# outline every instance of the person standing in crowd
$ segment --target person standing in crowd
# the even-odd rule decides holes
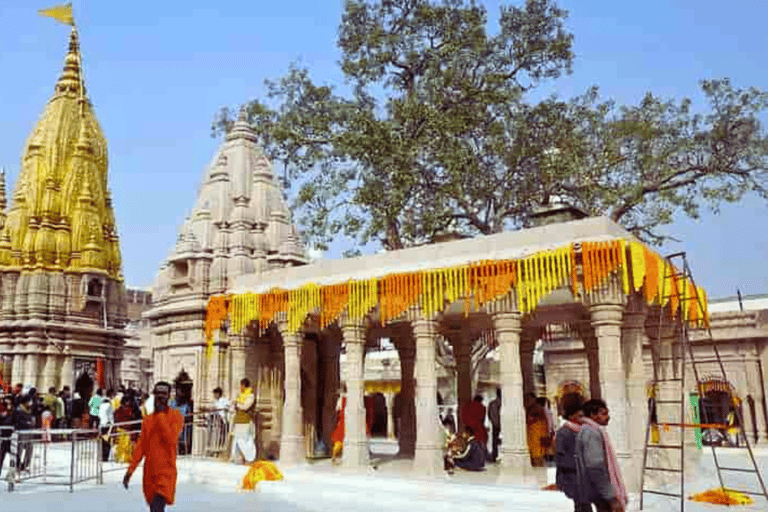
[[[179,412],[169,407],[168,403],[171,391],[171,384],[161,381],[156,384],[153,393],[155,400],[153,413],[145,417],[142,422],[141,435],[134,449],[133,456],[123,480],[123,485],[127,489],[132,475],[141,461],[145,459],[143,474],[143,493],[151,512],[163,512],[166,505],[172,505],[175,501],[175,492],[177,476],[176,459],[178,439],[183,427],[184,420]]]
[[[564,404],[564,412],[563,416],[565,421],[555,435],[556,455],[556,485],[566,496],[574,501],[574,512],[593,512],[590,504],[577,502],[577,475],[575,457],[576,437],[581,428],[581,424],[583,417],[583,407],[580,400],[572,400]]]
[[[64,407],[63,421],[58,428],[71,428],[72,424],[72,418],[73,412],[72,408],[73,404],[72,396],[70,387],[68,385],[64,385],[59,395]]]
[[[185,420],[185,424],[179,439],[179,454],[182,455],[189,453],[191,445],[191,432],[189,428],[192,411],[191,403],[188,397],[177,387],[175,391],[175,396],[170,402],[170,407],[177,410]]]
[[[253,410],[255,403],[255,396],[251,387],[249,379],[243,378],[240,383],[241,392],[234,402],[233,435],[233,441],[231,457],[234,460],[242,464],[253,462],[256,458],[255,431],[253,421]]]
[[[97,428],[99,425],[99,410],[103,397],[104,389],[99,388],[93,396],[89,401],[88,405],[90,418],[89,421],[89,428]]]
[[[548,424],[545,410],[537,400],[535,394],[529,392],[526,396],[526,410],[527,442],[532,466],[537,467],[543,467],[545,464],[545,453],[547,441],[549,437]]]
[[[57,400],[56,391],[54,387],[50,387],[47,393],[41,397],[42,401],[42,406],[48,407],[52,414],[55,421],[57,417],[56,414],[56,404]]]
[[[2,473],[2,469],[6,454],[10,453],[11,447],[11,439],[14,429],[14,408],[12,396],[5,396],[0,407],[0,476]]]
[[[488,418],[491,424],[491,439],[492,449],[490,459],[491,462],[496,462],[498,458],[501,428],[500,418],[501,398],[501,388],[496,388],[496,397],[488,404]]]
[[[17,383],[12,390],[11,395],[13,402],[14,408],[20,404],[22,396],[23,387],[23,383]]]
[[[213,411],[211,417],[211,427],[213,438],[217,446],[226,451],[226,442],[228,434],[228,419],[227,414],[230,407],[230,403],[228,399],[223,396],[222,388],[218,387],[213,390],[214,401],[213,406]]]
[[[346,394],[347,392],[346,384],[342,383],[336,405],[336,424],[331,437],[332,447],[332,463],[338,463],[342,453],[345,434],[345,412],[347,400]]]
[[[471,427],[473,438],[485,448],[487,455],[487,449],[488,435],[487,430],[484,424],[486,413],[486,408],[483,404],[483,398],[478,393],[473,400],[465,404],[461,412],[461,418],[464,425]]]
[[[19,439],[16,457],[16,467],[19,472],[24,471],[28,471],[32,458],[32,451],[33,447],[29,437],[24,434],[24,431],[31,430],[36,427],[36,419],[32,413],[32,405],[33,399],[31,395],[27,394],[20,397],[19,403],[14,413],[14,424],[15,430],[19,432]]]
[[[615,452],[608,435],[603,427],[608,425],[610,418],[606,403],[599,399],[591,399],[584,404],[584,417],[576,439],[576,445],[574,453],[577,472],[577,493],[576,500],[580,503],[594,503],[597,512],[624,512],[627,502],[627,495]]]
[[[105,461],[109,460],[111,445],[112,431],[115,420],[114,411],[112,404],[115,392],[110,388],[106,394],[106,398],[101,403],[99,407],[99,427],[101,435],[102,455],[102,460]]]
[[[547,423],[547,435],[542,438],[542,446],[544,453],[544,457],[546,461],[553,462],[555,457],[554,437],[557,428],[554,416],[551,409],[549,399],[543,396],[537,398],[537,403],[543,408]]]

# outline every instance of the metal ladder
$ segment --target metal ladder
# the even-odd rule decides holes
[[[714,342],[708,318],[704,318],[705,343],[714,350],[712,359],[697,360],[689,336],[689,322],[684,312],[688,311],[689,304],[692,300],[701,312],[705,311],[703,301],[689,267],[685,251],[667,255],[660,292],[660,305],[657,338],[651,345],[653,353],[653,387],[656,406],[680,404],[679,422],[655,422],[649,404],[648,419],[646,429],[641,480],[640,509],[643,510],[643,499],[645,493],[680,499],[680,512],[685,511],[685,429],[690,428],[728,428],[727,424],[707,424],[700,422],[686,421],[686,413],[689,403],[686,396],[685,377],[686,362],[689,358],[699,395],[703,399],[702,384],[697,365],[716,364],[722,380],[728,382],[725,369],[717,346]],[[744,423],[740,408],[735,406],[734,413],[738,422],[738,435],[744,442],[752,467],[727,467],[721,465],[715,445],[710,444],[720,486],[732,490],[736,490],[724,484],[723,473],[735,472],[755,474],[761,492],[737,490],[743,494],[768,499],[768,494],[744,428]],[[671,354],[664,357],[658,356],[659,344],[665,326],[669,327],[669,320],[665,303],[679,290],[678,281],[691,283],[695,292],[689,298],[687,285],[683,297],[678,297],[678,311],[673,311],[676,342],[671,347]],[[662,490],[646,488],[646,473],[670,472],[679,474],[679,493]],[[679,451],[680,467],[656,467],[647,465],[649,450],[660,452],[664,450]],[[679,444],[656,444],[650,442],[651,431],[660,427],[666,429],[675,428],[679,430]],[[658,400],[658,384],[669,382],[679,383],[680,401],[665,398]],[[671,362],[672,375],[659,376],[659,365]],[[665,290],[670,279],[672,284],[671,289]],[[675,260],[679,261],[679,266],[675,266]]]

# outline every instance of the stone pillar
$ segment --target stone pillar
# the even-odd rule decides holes
[[[285,361],[284,383],[285,397],[283,408],[280,451],[280,460],[282,464],[297,464],[305,459],[305,454],[302,430],[301,399],[300,353],[301,347],[301,333],[288,333],[287,324],[281,323],[280,330],[282,335]]]
[[[23,345],[17,343],[14,348],[12,367],[11,379],[14,386],[18,383],[23,383],[24,373],[24,369],[26,362],[26,355],[22,353],[23,349]]]
[[[394,429],[395,419],[393,415],[394,393],[389,391],[384,394],[386,404],[387,416],[387,438],[392,440],[395,436]]]
[[[37,351],[37,346],[29,345],[27,347],[29,351],[26,357],[25,363],[24,376],[23,380],[26,385],[35,387],[39,389],[39,355]]]
[[[343,336],[346,349],[347,379],[347,400],[345,414],[345,434],[343,452],[343,464],[348,467],[359,467],[367,464],[367,438],[365,426],[364,387],[364,346],[365,340],[362,323],[346,321],[342,327]]]
[[[435,366],[435,352],[436,322],[420,318],[413,322],[413,326],[416,348],[416,374],[417,424],[416,447],[413,468],[418,472],[432,475],[441,470],[442,452],[439,439],[439,417],[436,397],[437,389],[437,378]]]
[[[626,466],[626,461],[629,457],[627,434],[627,399],[625,383],[625,374],[621,348],[621,332],[623,313],[623,308],[621,304],[607,303],[599,303],[590,306],[591,322],[594,328],[598,347],[599,371],[599,378],[602,397],[609,407],[611,419],[607,428],[622,466]]]
[[[61,369],[61,377],[60,381],[61,387],[65,386],[69,386],[72,393],[74,392],[74,359],[71,354],[71,350],[69,346],[65,346],[64,353]]]
[[[768,377],[768,340],[760,340],[757,344],[757,367],[755,368],[757,376],[756,392],[754,397],[756,403],[755,407],[758,420],[759,438],[757,443],[766,443],[768,439],[768,394],[766,391],[766,384]]]
[[[2,376],[3,380],[10,385],[12,385],[13,365],[13,345],[9,343],[7,344],[3,344],[0,348],[0,369],[2,372]]]
[[[58,379],[57,356],[55,351],[49,351],[43,356],[44,360],[41,383],[41,392],[47,393],[49,388],[53,387],[58,389]]]
[[[463,420],[462,413],[464,406],[472,400],[471,342],[464,332],[457,332],[453,341],[454,353],[457,369],[457,404],[458,432],[463,432],[464,425]]]
[[[756,434],[758,444],[764,442],[766,430],[766,419],[763,413],[764,387],[763,380],[761,377],[761,353],[764,348],[764,343],[761,339],[755,343],[756,355],[756,360],[747,362],[746,369],[747,392],[752,396],[754,403],[754,413],[757,432],[753,431],[751,419],[747,426],[750,443],[755,443],[755,436]],[[744,404],[745,414],[749,409],[745,396]]]
[[[632,415],[632,419],[627,424],[628,447],[631,455],[631,461],[624,473],[625,482],[630,493],[639,491],[648,412],[643,359],[643,347],[646,340],[645,329],[646,309],[640,300],[625,312],[623,319],[623,327],[621,332],[622,342],[623,361],[626,378],[626,391],[628,410]]]
[[[500,365],[500,376],[502,391],[502,402],[500,414],[503,443],[501,447],[501,460],[502,466],[506,471],[515,470],[521,470],[531,467],[530,458],[527,447],[526,432],[526,421],[523,397],[523,383],[520,346],[521,316],[519,312],[499,312],[493,314],[493,322],[499,347]]]
[[[411,339],[400,339],[399,353],[401,369],[400,414],[400,422],[398,442],[399,446],[399,455],[407,457],[414,456],[415,452],[416,434],[416,415],[414,397],[414,378],[415,347]]]
[[[246,378],[246,362],[245,337],[241,335],[228,334],[230,358],[230,364],[231,372],[229,380],[229,396],[234,398],[239,395],[240,383],[241,379]]]

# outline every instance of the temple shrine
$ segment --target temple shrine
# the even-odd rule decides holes
[[[126,305],[119,243],[108,182],[107,143],[85,89],[77,30],[73,26],[62,73],[55,85],[54,92],[29,136],[23,149],[19,173],[10,207],[6,210],[5,184],[0,195],[0,356],[3,379],[8,383],[21,383],[43,389],[73,385],[78,376],[87,373],[97,386],[114,386],[118,384],[123,345],[127,336],[124,330]]]
[[[666,261],[612,221],[598,217],[342,260],[332,260],[239,276],[227,293],[210,298],[206,321],[207,363],[211,369],[220,367],[222,358],[228,360],[233,375],[248,375],[273,366],[282,376],[285,395],[280,428],[280,458],[283,463],[304,459],[307,432],[322,438],[330,434],[339,380],[339,360],[345,354],[347,396],[345,463],[352,466],[365,465],[368,456],[364,414],[364,369],[366,348],[387,337],[398,350],[401,372],[400,397],[403,402],[399,441],[401,455],[412,456],[414,470],[433,473],[442,467],[438,420],[436,350],[440,339],[449,340],[458,368],[457,394],[459,407],[473,396],[468,354],[476,340],[490,335],[498,347],[498,385],[502,390],[503,467],[523,469],[531,465],[526,444],[524,395],[532,386],[531,343],[554,325],[578,334],[589,355],[590,395],[604,398],[611,409],[610,431],[631,488],[637,488],[645,422],[637,421],[647,410],[646,378],[642,350],[661,307],[664,315],[683,314],[683,320],[697,326],[707,321],[707,310],[683,299],[702,292],[687,281],[662,300],[662,279],[672,273]]]

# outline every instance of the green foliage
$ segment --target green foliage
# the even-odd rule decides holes
[[[373,240],[389,250],[429,242],[446,233],[485,234],[527,225],[531,213],[557,196],[566,199],[594,214],[606,214],[649,241],[661,241],[660,226],[669,223],[678,210],[695,217],[702,203],[716,209],[723,201],[737,201],[749,190],[766,196],[765,175],[768,144],[758,121],[768,98],[763,91],[734,89],[727,80],[702,82],[711,110],[705,115],[691,113],[690,100],[670,101],[648,94],[638,106],[622,106],[600,99],[596,87],[567,102],[553,97],[530,105],[526,92],[571,70],[573,37],[565,28],[566,13],[551,0],[528,0],[521,7],[501,6],[498,32],[489,35],[486,10],[470,0],[347,0],[339,29],[340,67],[352,90],[347,96],[312,81],[308,70],[293,64],[284,78],[267,82],[268,98],[248,104],[247,114],[269,156],[283,166],[294,191],[294,210],[309,242],[322,250],[339,233],[354,238],[360,247]],[[228,130],[233,115],[225,108],[213,120],[214,135]]]

